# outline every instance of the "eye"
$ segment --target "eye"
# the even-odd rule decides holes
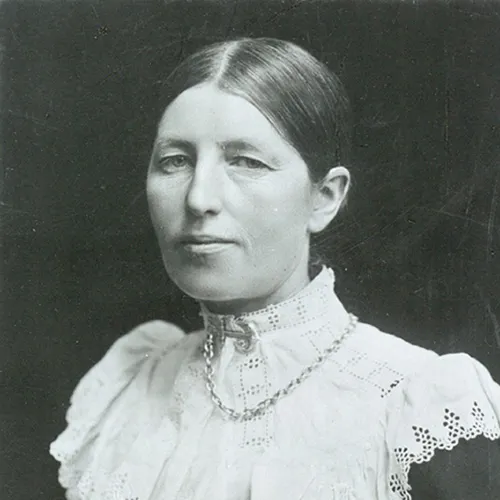
[[[244,156],[239,156],[232,159],[231,164],[237,166],[255,170],[256,169],[265,169],[270,170],[270,168],[264,163],[256,159]]]
[[[190,158],[184,155],[178,154],[177,155],[165,156],[160,158],[158,162],[160,169],[169,172],[186,168],[190,166]]]

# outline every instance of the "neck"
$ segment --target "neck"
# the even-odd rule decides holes
[[[297,272],[297,270],[278,284],[269,292],[261,296],[250,298],[240,298],[232,300],[214,302],[206,301],[202,304],[211,312],[216,314],[237,316],[246,313],[257,311],[286,300],[299,292],[309,284],[310,280],[307,268],[302,272]]]

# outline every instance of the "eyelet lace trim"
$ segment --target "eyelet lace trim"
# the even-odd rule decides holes
[[[398,470],[390,475],[390,488],[396,499],[411,500],[410,487],[408,480],[409,471],[412,464],[419,464],[430,461],[437,450],[452,450],[458,443],[460,439],[470,440],[481,435],[492,440],[500,439],[500,427],[497,419],[491,414],[487,417],[476,401],[472,405],[468,426],[459,415],[446,407],[443,412],[441,424],[446,435],[445,437],[438,437],[432,433],[431,429],[413,425],[414,447],[398,447],[393,450]]]
[[[258,333],[274,332],[299,327],[328,316],[331,312],[332,291],[335,280],[334,271],[325,267],[322,272],[302,291],[286,300],[277,304],[270,305],[263,309],[256,311],[245,313],[239,316],[215,314],[209,311],[202,304],[201,312],[206,330],[214,331],[214,337],[224,337],[224,331],[229,331],[233,329],[239,330],[236,320],[240,323],[258,322]]]

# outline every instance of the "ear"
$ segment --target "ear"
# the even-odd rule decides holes
[[[345,200],[350,184],[350,173],[345,167],[339,166],[331,169],[320,183],[316,184],[315,188],[312,211],[308,226],[309,233],[317,233],[325,229],[334,218]]]

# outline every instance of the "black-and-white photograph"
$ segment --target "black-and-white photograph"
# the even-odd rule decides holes
[[[0,499],[16,500],[492,500],[500,498],[500,7],[498,1],[246,0],[4,0],[0,2],[0,108],[2,296],[0,366]]]

